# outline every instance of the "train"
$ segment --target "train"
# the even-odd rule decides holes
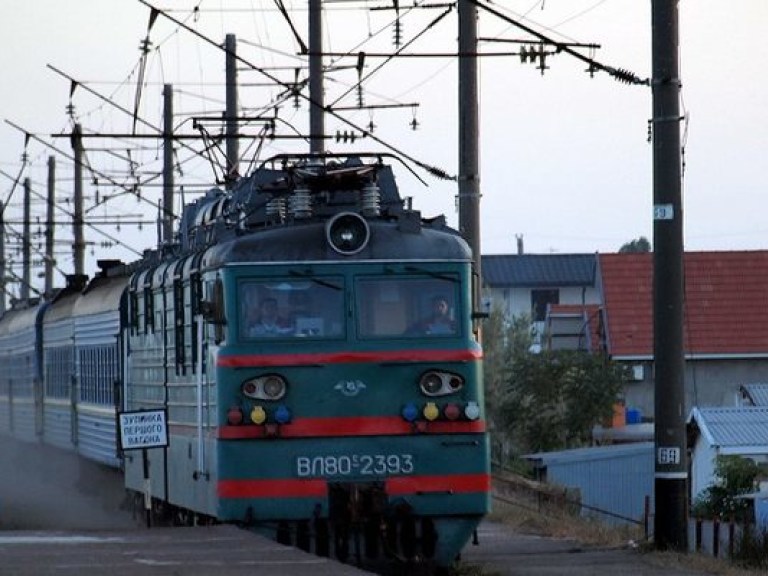
[[[490,507],[490,461],[482,382],[481,314],[474,309],[480,287],[469,246],[443,216],[424,218],[399,191],[389,155],[285,154],[271,158],[229,188],[214,187],[183,209],[173,241],[148,251],[134,263],[103,259],[94,278],[74,275],[49,298],[14,302],[0,320],[0,434],[75,452],[80,457],[120,470],[131,498],[157,521],[188,525],[211,522],[235,523],[261,532],[283,543],[346,562],[421,562],[442,570],[452,564]],[[124,445],[126,415],[161,414],[166,443],[135,451]]]

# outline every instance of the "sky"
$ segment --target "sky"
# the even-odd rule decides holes
[[[622,84],[601,72],[590,78],[584,62],[563,53],[549,57],[545,73],[514,55],[533,37],[511,23],[520,22],[557,41],[599,45],[579,53],[646,79],[651,76],[651,1],[634,0],[497,0],[491,5],[504,19],[479,9],[480,52],[507,54],[481,57],[479,66],[481,243],[483,254],[516,253],[518,237],[528,253],[616,252],[624,243],[642,236],[652,240],[652,148],[647,136],[652,103],[650,87]],[[0,198],[7,203],[6,218],[19,231],[21,188],[15,177],[29,177],[34,191],[44,196],[48,155],[56,157],[57,204],[70,211],[73,173],[69,139],[53,137],[70,131],[69,103],[85,133],[131,133],[138,92],[139,117],[156,127],[162,124],[162,84],[173,83],[176,126],[179,133],[194,133],[191,116],[219,116],[224,106],[224,53],[159,15],[149,33],[151,45],[141,74],[139,42],[146,37],[150,10],[138,0],[0,1],[0,172]],[[764,215],[768,173],[763,167],[768,149],[768,80],[762,69],[768,58],[768,46],[761,37],[768,26],[768,3],[763,0],[683,0],[680,5],[681,132],[684,149],[684,241],[686,250],[743,250],[768,248],[768,221]],[[405,52],[433,57],[382,59],[376,55],[394,51],[395,17],[391,2],[325,2],[324,61],[335,68],[325,77],[326,104],[355,108],[358,52],[365,51],[364,103],[396,107],[338,112],[361,128],[374,123],[376,135],[392,150],[458,175],[457,59],[441,56],[455,51],[458,26],[456,10],[416,9],[400,1],[399,28]],[[133,259],[156,244],[156,204],[162,194],[157,176],[162,166],[162,145],[154,139],[85,139],[86,156],[95,173],[86,173],[87,243],[86,271],[92,274],[97,258]],[[287,84],[304,61],[297,57],[298,43],[274,3],[258,0],[166,0],[157,6],[219,44],[227,33],[237,34],[239,56]],[[444,213],[453,226],[458,222],[455,181],[440,181],[416,168],[425,185],[404,168],[395,169],[401,190],[426,217]],[[257,115],[284,92],[261,73],[241,67],[239,100],[243,115]],[[177,183],[185,185],[183,199],[188,201],[214,183],[212,164],[179,148]],[[300,139],[278,139],[259,148],[256,141],[241,141],[241,170],[276,153],[308,151],[308,144]],[[279,134],[306,133],[308,114],[305,102],[296,110],[289,100],[279,107]],[[61,273],[72,273],[71,232],[66,222],[57,226],[57,264]],[[327,141],[333,152],[380,151],[386,148],[368,138],[352,143]],[[284,4],[299,36],[306,39],[306,2]],[[141,200],[108,182],[133,183],[141,181]],[[329,134],[352,129],[333,117],[325,119]],[[34,195],[33,218],[44,218],[44,204]],[[80,82],[70,99],[70,79]],[[136,133],[152,133],[140,121]]]

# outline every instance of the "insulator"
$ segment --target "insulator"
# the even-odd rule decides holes
[[[293,195],[290,198],[290,206],[293,216],[298,219],[311,217],[312,213],[312,202],[310,189],[306,187],[302,186],[296,188]]]
[[[276,198],[272,198],[266,205],[265,209],[267,216],[271,219],[276,219],[280,221],[285,220],[286,205],[285,198],[278,197]]]
[[[361,213],[366,216],[380,216],[380,199],[381,195],[379,186],[374,181],[364,186],[361,191]]]
[[[628,70],[624,69],[614,69],[611,73],[616,80],[623,83],[632,84],[641,84],[644,82],[638,78],[635,74]]]
[[[395,47],[400,48],[402,41],[402,25],[399,17],[395,20],[394,27],[394,43]]]

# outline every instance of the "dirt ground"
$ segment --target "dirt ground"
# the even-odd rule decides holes
[[[108,467],[88,462],[65,451],[36,444],[21,443],[6,437],[0,437],[0,530],[76,530],[125,529],[139,526],[125,506],[125,494],[120,473]]]

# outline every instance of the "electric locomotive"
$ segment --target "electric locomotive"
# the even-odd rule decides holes
[[[398,192],[392,170],[379,155],[348,156],[276,156],[227,191],[215,189],[184,210],[174,252],[133,274],[128,283],[123,334],[123,410],[167,410],[169,446],[147,450],[147,462],[135,452],[125,452],[125,485],[137,494],[148,493],[156,507],[185,523],[212,519],[249,525],[286,543],[344,560],[374,558],[426,559],[438,566],[450,565],[489,508],[490,475],[481,372],[482,355],[472,303],[478,285],[468,244],[440,218],[423,219]],[[435,300],[441,300],[442,318],[432,317]]]

